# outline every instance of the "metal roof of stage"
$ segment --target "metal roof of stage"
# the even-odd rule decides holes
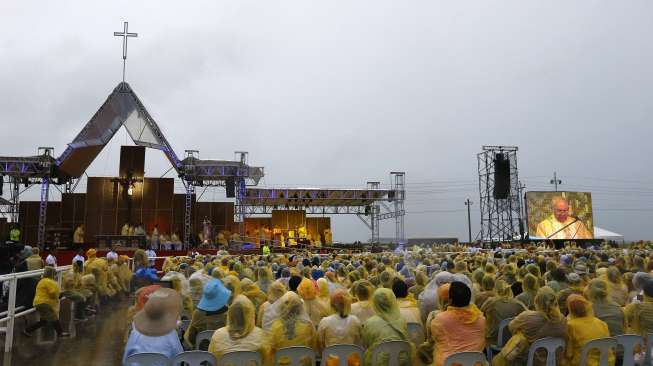
[[[57,160],[57,164],[62,171],[74,178],[80,177],[120,128],[124,126],[135,144],[163,151],[175,169],[179,172],[181,168],[181,163],[165,137],[156,123],[127,82],[121,82],[113,91],[95,114]]]
[[[182,162],[184,172],[187,178],[192,180],[199,184],[200,181],[205,185],[219,185],[219,182],[223,182],[229,178],[245,177],[247,181],[247,185],[257,185],[260,180],[264,175],[264,168],[250,166],[239,161],[215,160],[205,160],[192,157],[186,157]]]
[[[23,178],[32,178],[49,177],[51,174],[51,169],[55,162],[54,158],[48,155],[37,155],[39,156],[23,157],[0,157],[0,174],[22,179]]]
[[[375,202],[380,201],[386,201],[391,202],[395,197],[396,193],[394,190],[374,189],[330,189],[308,188],[247,188],[245,192],[245,196],[241,201],[242,204],[248,206],[276,206],[280,208],[289,207],[322,207],[329,206],[334,207],[338,206],[343,207],[363,207],[371,205]]]

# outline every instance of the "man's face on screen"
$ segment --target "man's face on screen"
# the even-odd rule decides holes
[[[569,206],[567,202],[563,200],[560,200],[555,203],[554,208],[554,215],[556,219],[560,222],[564,222],[567,220],[569,213]]]

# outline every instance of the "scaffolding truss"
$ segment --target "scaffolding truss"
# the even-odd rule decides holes
[[[477,154],[479,182],[481,227],[481,240],[485,242],[494,242],[511,241],[520,238],[522,216],[521,211],[520,189],[517,164],[517,146],[483,146],[481,153]],[[495,160],[498,154],[502,154],[510,163],[510,171],[509,191],[506,199],[495,198]]]
[[[246,188],[243,197],[238,200],[236,212],[240,213],[244,212],[244,217],[255,215],[270,215],[275,210],[304,210],[306,214],[319,215],[356,215],[371,231],[370,243],[379,243],[379,229],[381,220],[395,219],[395,239],[397,243],[405,241],[404,224],[405,176],[404,172],[392,172],[390,189],[380,189],[380,182],[368,182],[365,189],[332,189],[310,188]]]

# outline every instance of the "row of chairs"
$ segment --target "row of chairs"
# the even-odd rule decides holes
[[[630,366],[634,365],[634,351],[637,345],[639,345],[646,350],[645,364],[648,365],[651,359],[650,349],[652,344],[641,336],[628,334],[612,337],[604,338],[591,341],[585,344],[581,352],[581,366],[586,364],[589,351],[593,349],[599,349],[601,356],[600,366],[607,365],[609,354],[608,350],[612,349],[616,350],[618,346],[623,347],[623,366]],[[565,345],[565,340],[558,338],[545,338],[537,341],[532,344],[529,352],[528,366],[532,365],[535,351],[540,348],[547,348],[547,366],[555,366],[555,353],[558,348],[564,349]],[[508,326],[514,318],[509,318],[501,321],[498,328],[498,332],[496,344],[486,346],[486,352],[487,360],[491,361],[494,353],[500,352],[502,348],[512,336]],[[647,338],[653,341],[653,337],[650,334]]]
[[[585,364],[589,350],[598,349],[601,353],[601,365],[607,364],[608,356],[607,350],[619,346],[623,347],[624,353],[623,366],[634,365],[633,355],[635,347],[639,345],[647,351],[645,360],[650,360],[650,345],[641,337],[637,335],[621,335],[613,338],[598,339],[587,343],[582,350],[581,365]],[[496,344],[487,346],[485,355],[479,352],[465,352],[452,356],[452,363],[459,363],[463,365],[474,365],[482,359],[491,361],[494,353],[499,352],[511,336],[508,326],[512,318],[502,320],[498,328],[498,338]],[[556,361],[555,353],[557,349],[565,347],[565,341],[560,338],[544,338],[533,343],[529,351],[528,366],[532,366],[534,356],[537,349],[543,348],[547,350],[547,366],[554,366]],[[399,341],[382,343],[376,347],[373,353],[373,360],[378,352],[382,352],[397,356],[396,359],[401,352],[408,352],[407,343]],[[325,349],[326,355],[337,355],[358,353],[362,360],[363,349],[353,345],[337,345]],[[302,347],[292,347],[278,352],[276,358],[286,357],[290,354],[300,354],[302,358],[307,357],[315,361],[315,354],[310,348]],[[417,346],[424,341],[424,330],[420,323],[408,323],[409,340]],[[196,350],[205,349],[213,334],[214,330],[199,332],[196,338]],[[339,357],[341,365],[346,365],[347,356]],[[653,336],[648,338],[653,340]]]
[[[193,350],[180,353],[171,359],[164,355],[159,353],[137,353],[130,356],[125,360],[124,366],[178,366],[182,365],[193,366],[240,366],[253,364],[257,366],[262,366],[262,357],[258,352],[246,351],[241,351],[226,353],[218,361],[212,353],[205,351]],[[295,366],[306,365],[306,361],[310,361],[310,365],[316,365],[316,355],[312,348],[299,346],[280,349],[275,354],[275,364],[279,364],[280,359],[289,359],[289,366]],[[328,347],[323,351],[322,356],[324,360],[331,356],[335,356],[339,358],[339,366],[347,366],[347,358],[355,354],[362,360],[364,356],[364,351],[359,345],[335,345]],[[378,352],[392,352],[394,349],[381,348]],[[400,342],[405,344],[407,348],[402,348],[403,351],[410,350],[410,346],[405,342]]]

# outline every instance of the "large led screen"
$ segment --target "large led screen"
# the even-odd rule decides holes
[[[526,192],[526,203],[529,239],[561,239],[565,240],[584,239],[593,239],[593,218],[591,192]]]

